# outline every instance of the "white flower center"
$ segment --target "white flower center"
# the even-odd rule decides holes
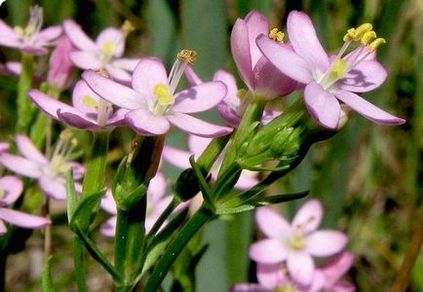
[[[22,36],[23,39],[26,44],[32,44],[34,41],[36,36],[37,36],[41,29],[43,21],[43,11],[41,7],[37,6],[32,6],[30,12],[30,18],[26,27],[24,29],[20,26],[18,26],[14,27],[15,32]]]
[[[66,130],[61,133],[60,138],[50,159],[50,163],[48,165],[44,170],[44,172],[47,176],[52,177],[63,176],[67,174],[71,167],[68,162],[71,154],[77,144],[76,138],[72,138],[72,133],[70,130]]]
[[[93,98],[89,96],[85,96],[84,98],[83,96],[83,103],[87,106],[94,109],[97,113],[97,123],[100,127],[104,127],[107,123],[109,117],[113,110],[111,103],[108,102],[102,99],[100,99],[97,101]]]

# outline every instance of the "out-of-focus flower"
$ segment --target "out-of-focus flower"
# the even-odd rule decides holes
[[[45,55],[48,51],[46,47],[53,45],[55,40],[61,35],[63,29],[59,26],[54,26],[41,30],[43,19],[43,12],[42,8],[38,6],[33,6],[30,11],[30,20],[25,28],[18,26],[12,28],[1,20],[0,21],[0,45],[19,49],[23,52],[36,55]]]
[[[186,169],[191,167],[189,160],[190,155],[194,155],[196,160],[202,154],[208,145],[211,141],[211,138],[206,138],[190,135],[188,138],[188,145],[189,151],[186,151],[169,146],[165,146],[163,150],[163,158],[170,163],[177,167],[181,169]],[[235,186],[239,189],[248,189],[252,187],[259,182],[254,172],[243,171],[239,178],[238,182]],[[219,169],[224,156],[220,155],[214,164],[210,172],[212,181],[216,179]]]
[[[75,181],[83,177],[84,168],[80,164],[69,160],[69,158],[76,144],[76,140],[72,139],[69,131],[63,131],[50,159],[45,157],[35,146],[29,138],[23,135],[16,135],[16,144],[21,156],[14,155],[9,153],[0,153],[0,163],[9,169],[20,175],[32,178],[37,179],[40,187],[46,195],[56,200],[66,200],[66,176],[68,171],[72,168]],[[81,192],[81,184],[75,183],[76,190]]]
[[[286,261],[287,269],[291,278],[302,285],[309,285],[312,283],[315,267],[312,256],[317,257],[324,257],[331,256],[340,252],[346,245],[348,240],[347,236],[341,232],[333,230],[316,230],[320,224],[323,213],[322,207],[319,201],[315,200],[308,200],[298,211],[291,224],[270,208],[259,208],[256,213],[256,221],[260,229],[267,238],[254,243],[250,248],[250,257],[257,262],[265,264],[280,264]]]
[[[128,32],[127,31],[124,25],[121,30],[114,28],[107,28],[100,33],[95,42],[90,39],[83,31],[80,26],[71,20],[65,20],[63,26],[66,34],[78,51],[71,53],[70,57],[74,64],[78,67],[85,70],[89,69],[94,70],[106,69],[113,79],[123,82],[128,83],[131,81],[131,77],[130,73],[134,70],[139,60],[139,59],[122,58],[125,47],[125,39]]]
[[[53,87],[61,90],[65,89],[69,87],[71,83],[71,79],[75,68],[72,61],[70,59],[70,53],[76,49],[74,47],[67,36],[62,36],[59,40],[56,47],[52,53],[50,60],[50,64],[47,79],[48,84]]]
[[[29,95],[33,102],[42,110],[54,119],[62,121],[75,128],[93,130],[109,128],[124,124],[124,114],[128,111],[121,109],[114,111],[112,105],[107,101],[101,98],[87,86],[86,82],[82,80],[77,82],[73,91],[72,100],[73,106],[68,105],[55,99],[36,89],[30,90]]]
[[[341,114],[340,101],[346,104],[365,118],[382,125],[396,125],[404,123],[405,121],[386,112],[368,102],[355,93],[367,92],[380,86],[386,78],[387,73],[383,66],[375,60],[375,50],[384,40],[377,37],[370,24],[365,24],[349,30],[344,38],[345,43],[336,57],[329,58],[319,41],[310,18],[303,12],[293,11],[288,15],[287,27],[289,38],[294,51],[289,47],[280,44],[263,35],[257,37],[257,45],[270,62],[286,75],[305,85],[304,96],[306,105],[313,118],[322,126],[332,129],[337,129]],[[350,53],[345,55],[348,48],[352,43],[359,43],[359,47]]]
[[[171,124],[191,134],[207,137],[214,137],[229,134],[233,129],[212,124],[193,117],[189,114],[205,111],[217,105],[224,97],[226,93],[226,86],[220,82],[209,82],[175,93],[176,88],[187,64],[191,59],[185,55],[179,54],[168,78],[164,65],[159,59],[150,57],[142,59],[134,70],[132,81],[132,89],[102,76],[93,71],[87,71],[83,73],[83,78],[97,94],[110,102],[129,111],[126,115],[127,122],[131,128],[139,134],[148,136],[161,135],[167,133]]]
[[[172,196],[165,196],[166,185],[166,181],[164,175],[158,172],[155,177],[150,181],[149,187],[147,193],[147,208],[145,221],[145,225],[146,233],[150,232],[154,224],[163,212],[172,201]],[[101,202],[101,207],[107,212],[115,216],[108,219],[101,227],[101,231],[105,236],[110,237],[115,236],[116,227],[117,213],[116,204],[112,195],[110,189],[103,198]]]
[[[48,219],[41,217],[10,209],[8,207],[14,203],[18,199],[21,194],[23,190],[23,185],[21,181],[17,177],[13,176],[5,176],[0,179],[0,235],[1,235],[7,232],[7,228],[4,222],[5,221],[11,224],[24,228],[33,229],[37,229],[42,228],[51,223]]]

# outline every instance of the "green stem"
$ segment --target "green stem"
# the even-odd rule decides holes
[[[149,232],[149,235],[154,236],[158,231],[161,227],[165,221],[170,215],[178,204],[178,200],[179,201],[177,198],[173,198],[171,202],[161,214]]]
[[[88,291],[86,283],[85,259],[84,252],[84,248],[83,243],[79,238],[75,236],[74,241],[74,258],[75,274],[78,290],[80,292],[84,292]]]
[[[32,86],[33,74],[34,69],[33,66],[33,56],[29,54],[23,53],[21,60],[22,69],[19,80],[18,85],[17,108],[17,117],[16,132],[19,133],[27,134],[30,125],[32,121],[32,117],[34,112],[34,107],[28,97],[28,92]]]
[[[159,287],[169,270],[173,263],[184,248],[194,235],[200,230],[202,226],[210,220],[215,216],[210,211],[203,207],[201,207],[193,217],[187,222],[179,233],[170,243],[164,255],[160,259],[147,282],[144,291],[151,292],[158,291]]]

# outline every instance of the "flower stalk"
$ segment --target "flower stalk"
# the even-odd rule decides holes
[[[17,108],[17,116],[16,133],[27,133],[32,120],[33,113],[34,111],[34,107],[31,103],[27,95],[31,87],[34,73],[34,58],[32,54],[23,53],[21,58],[22,70],[19,79],[18,85]]]

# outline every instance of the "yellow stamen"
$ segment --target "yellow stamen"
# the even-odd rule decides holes
[[[76,138],[73,138],[71,141],[72,146],[76,147],[78,144],[78,142]]]
[[[369,31],[365,33],[361,39],[361,43],[364,45],[368,45],[369,44],[377,38],[377,36],[375,32],[373,31]]]
[[[295,232],[293,236],[290,239],[290,243],[293,249],[300,250],[304,248],[306,244],[306,242],[302,233],[300,232]]]
[[[121,27],[121,30],[125,37],[129,35],[129,34],[135,30],[135,28],[129,20],[125,20]]]
[[[346,34],[344,35],[343,40],[344,42],[351,41],[355,39],[355,29],[353,28],[349,28],[351,29],[348,29]]]
[[[182,49],[177,55],[177,58],[181,61],[187,61],[191,64],[194,64],[196,60],[197,56],[197,52],[193,50],[186,49]]]
[[[104,55],[108,57],[110,57],[115,53],[116,49],[116,44],[113,42],[109,41],[109,42],[104,43],[102,50]]]
[[[344,77],[346,73],[348,68],[348,64],[345,60],[341,59],[337,59],[332,66],[331,70],[331,74],[334,74],[334,77],[336,77],[336,79],[340,79]]]
[[[5,194],[5,190],[4,189],[0,188],[0,199],[4,198]]]
[[[354,40],[356,41],[361,40],[361,39],[364,35],[366,33],[372,30],[373,28],[372,24],[368,23],[364,23],[355,29],[355,36]]]
[[[90,96],[86,96],[84,97],[83,98],[83,103],[87,106],[91,108],[92,108],[96,109],[98,106],[98,102],[91,97]]]
[[[377,38],[377,39],[371,42],[369,46],[370,51],[372,52],[376,51],[377,48],[382,44],[386,43],[385,39],[383,38]]]
[[[67,130],[62,131],[60,135],[60,139],[62,140],[66,140],[64,141],[71,139],[73,136],[73,134],[71,130],[69,129],[65,129]]]
[[[274,28],[269,32],[268,37],[273,40],[280,43],[283,43],[285,36],[285,34],[277,28]]]
[[[20,26],[15,26],[14,29],[15,32],[20,35],[23,36],[25,32],[23,28]]]
[[[102,77],[109,78],[110,78],[110,75],[106,69],[102,68],[101,68],[97,71]]]
[[[162,106],[166,106],[171,105],[174,103],[175,99],[173,95],[171,94],[170,94],[168,86],[164,84],[158,84],[157,86],[156,84],[154,91],[154,95],[156,96],[158,104]]]

